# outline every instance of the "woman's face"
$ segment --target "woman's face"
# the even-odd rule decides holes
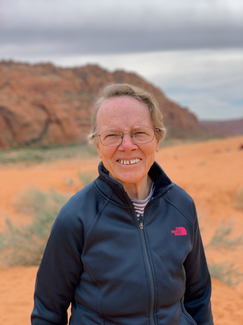
[[[98,140],[96,145],[100,156],[105,167],[113,178],[125,186],[132,183],[139,186],[147,177],[148,172],[153,163],[154,163],[156,151],[158,150],[158,141],[155,136],[151,143],[143,144],[134,144],[129,134],[125,134],[122,142],[119,146],[113,147],[106,147]],[[98,134],[108,130],[117,130],[125,132],[128,132],[135,128],[140,126],[154,128],[151,121],[148,107],[134,98],[133,97],[122,97],[117,97],[106,100],[100,107],[97,116]],[[131,162],[132,159],[132,164],[124,164],[124,160]]]

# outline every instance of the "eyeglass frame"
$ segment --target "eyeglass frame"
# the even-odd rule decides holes
[[[134,143],[138,145],[142,144],[146,144],[152,142],[154,138],[155,134],[155,132],[161,130],[161,128],[153,128],[155,129],[148,127],[137,127],[137,129],[141,128],[150,129],[154,131],[154,133],[152,139],[150,141],[143,143],[139,143],[135,142],[132,135],[132,131],[136,129],[136,128],[131,131],[127,132],[125,132],[117,130],[110,130],[113,131],[117,131],[121,132],[122,136],[121,134],[121,142],[119,144],[110,146],[103,144],[103,143],[100,138],[99,138],[102,145],[106,147],[117,147],[121,145],[123,141],[124,135],[125,134],[129,134],[132,141]],[[104,131],[99,134],[93,136],[95,137],[100,137],[101,134],[105,132],[107,132],[108,131]]]

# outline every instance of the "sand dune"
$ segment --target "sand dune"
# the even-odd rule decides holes
[[[233,239],[239,236],[243,236],[243,210],[234,209],[234,197],[237,189],[243,188],[243,150],[238,149],[243,143],[243,136],[225,139],[208,141],[199,143],[181,144],[171,147],[162,148],[158,154],[157,160],[171,179],[186,190],[195,200],[202,229],[203,240],[206,247],[206,252],[209,264],[220,262],[234,263],[243,273],[243,245],[233,246],[229,248],[218,246],[209,246],[209,242],[220,223],[233,227],[229,239]],[[17,213],[13,205],[14,198],[23,190],[33,186],[46,191],[52,188],[62,192],[77,191],[80,187],[77,173],[89,170],[96,172],[99,159],[95,158],[88,161],[79,159],[29,165],[20,164],[16,165],[0,166],[0,177],[1,181],[0,194],[0,230],[4,231],[4,215],[9,215],[15,224],[28,221],[28,217]],[[33,304],[33,297],[34,283],[37,267],[16,267],[7,269],[0,269],[0,304],[1,322],[6,325],[23,325],[30,324],[30,315]],[[243,313],[243,283],[230,287],[213,278],[213,292],[212,299],[213,311],[216,325],[242,325]],[[74,181],[71,187],[67,183],[71,177]]]

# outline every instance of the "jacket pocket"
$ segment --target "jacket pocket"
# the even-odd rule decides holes
[[[196,321],[193,318],[187,311],[184,305],[184,296],[181,301],[182,317],[187,320],[186,324],[190,324],[197,325]],[[183,321],[182,324],[180,321],[180,325],[184,325]]]
[[[182,314],[185,318],[187,321],[186,325],[187,324],[190,324],[197,325],[197,324],[190,314],[184,309],[182,312]]]

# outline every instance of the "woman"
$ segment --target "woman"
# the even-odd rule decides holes
[[[67,309],[72,303],[70,324],[75,325],[111,324],[126,325],[187,325],[194,324],[213,325],[210,303],[211,284],[199,230],[194,203],[189,195],[169,179],[158,164],[154,160],[159,147],[159,142],[165,135],[162,116],[155,100],[147,92],[127,84],[115,84],[105,88],[103,97],[98,101],[94,119],[94,126],[89,138],[96,146],[102,161],[99,166],[99,177],[71,198],[61,210],[55,222],[38,272],[35,291],[35,306],[31,317],[33,325],[67,324]]]

